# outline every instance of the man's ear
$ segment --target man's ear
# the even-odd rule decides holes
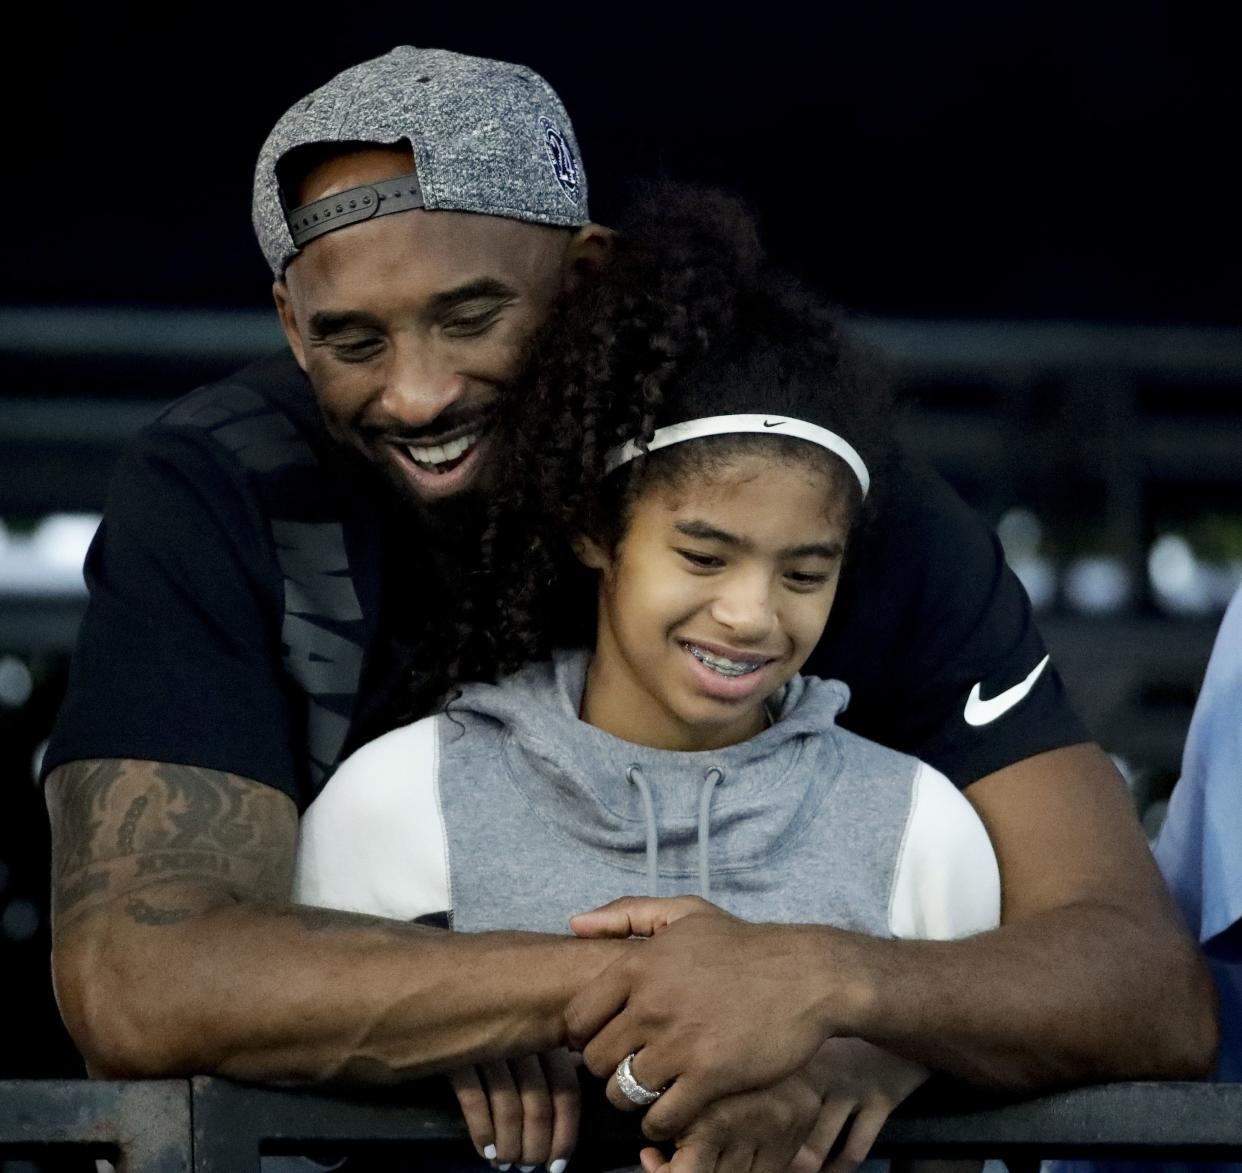
[[[616,235],[615,231],[590,222],[575,232],[566,251],[564,262],[565,287],[572,290],[580,281],[601,271],[610,263],[613,255]]]
[[[272,290],[274,300],[281,325],[294,357],[300,368],[305,372],[306,366],[303,342],[298,329],[287,284],[282,280],[278,280],[273,283]]]
[[[602,571],[607,568],[611,560],[605,552],[594,539],[584,534],[577,534],[571,540],[571,547],[579,561],[588,568]]]

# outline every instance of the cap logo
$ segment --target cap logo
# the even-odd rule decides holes
[[[540,122],[545,152],[560,186],[573,203],[579,203],[579,183],[577,163],[572,149],[555,122],[547,117],[541,117]]]

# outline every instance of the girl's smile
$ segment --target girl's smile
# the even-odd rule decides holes
[[[741,700],[762,688],[764,697],[771,691],[767,670],[770,665],[779,663],[779,657],[754,656],[740,651],[728,655],[713,651],[700,641],[682,641],[681,646],[694,660],[692,667],[698,678],[700,686],[706,693],[724,700]]]

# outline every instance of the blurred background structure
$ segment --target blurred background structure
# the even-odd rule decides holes
[[[632,178],[656,174],[719,183],[744,193],[762,215],[770,252],[850,309],[857,329],[886,355],[903,394],[902,431],[998,529],[1080,711],[1126,773],[1149,831],[1157,829],[1219,614],[1242,573],[1242,189],[1235,160],[1242,95],[1236,5],[830,2],[811,10],[780,0],[741,18],[714,4],[619,5],[593,12],[547,4],[472,11],[380,6],[348,20],[315,10],[169,10],[164,18],[118,4],[92,14],[34,14],[28,54],[10,42],[3,87],[8,171],[0,292],[0,948],[8,1010],[28,1023],[30,1043],[0,1050],[0,1077],[75,1074],[81,1070],[56,1018],[47,976],[47,819],[32,777],[61,695],[84,593],[79,569],[121,444],[168,400],[280,345],[266,270],[248,228],[250,172],[261,141],[286,106],[339,69],[405,41],[528,62],[558,87],[578,128],[596,218],[607,223]]]

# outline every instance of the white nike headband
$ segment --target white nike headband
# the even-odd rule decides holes
[[[858,480],[864,499],[869,490],[870,480],[866,466],[856,449],[839,435],[823,427],[790,417],[752,414],[738,414],[700,418],[656,429],[651,439],[644,448],[634,438],[610,450],[605,456],[605,474],[609,474],[622,465],[645,453],[686,441],[714,435],[742,433],[774,434],[790,436],[813,443],[837,455],[848,465]]]

